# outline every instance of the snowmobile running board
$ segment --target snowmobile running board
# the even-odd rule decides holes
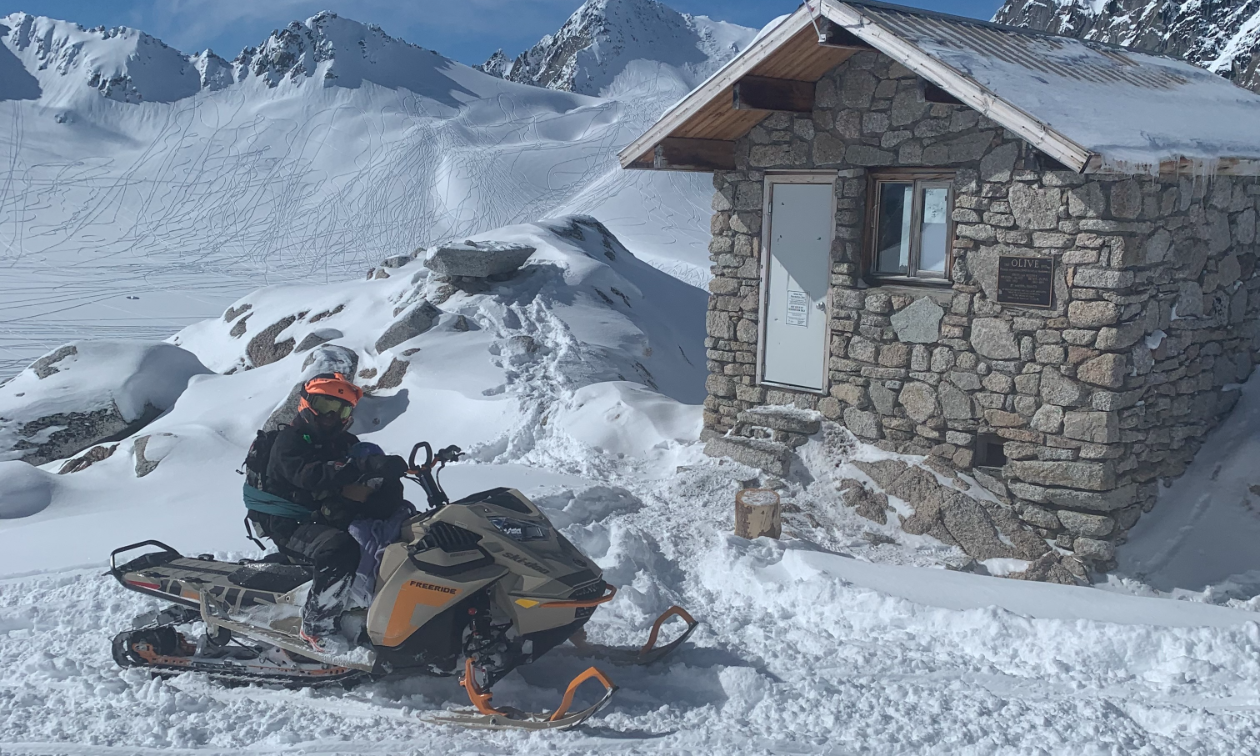
[[[618,648],[589,643],[586,639],[585,629],[579,631],[569,639],[581,654],[602,657],[619,666],[639,665],[644,666],[649,665],[671,654],[686,641],[700,624],[683,608],[675,605],[663,612],[654,622],[647,642],[639,649]],[[687,624],[687,628],[681,636],[665,645],[658,647],[656,645],[662,626],[672,617],[679,617]]]
[[[460,680],[475,708],[471,710],[456,710],[432,717],[425,717],[425,721],[437,724],[451,724],[474,728],[499,730],[518,729],[533,731],[570,729],[582,723],[603,709],[610,701],[618,688],[605,674],[595,667],[590,667],[572,680],[568,686],[559,706],[551,713],[529,713],[510,707],[494,708],[490,703],[492,694],[479,688],[475,682],[472,659],[466,659],[464,674]],[[604,686],[605,692],[601,699],[590,707],[573,713],[568,713],[577,689],[585,682],[594,679]]]
[[[367,662],[321,653],[300,638],[279,631],[250,624],[232,618],[221,604],[203,591],[200,595],[200,606],[202,618],[210,631],[220,628],[225,628],[236,634],[278,647],[295,654],[319,661],[331,666],[356,670],[371,673],[375,666],[375,655],[369,651]]]

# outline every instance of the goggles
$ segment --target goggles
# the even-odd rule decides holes
[[[343,420],[349,419],[354,408],[351,404],[340,399],[324,395],[314,395],[309,398],[308,402],[313,411],[319,415],[337,415]]]

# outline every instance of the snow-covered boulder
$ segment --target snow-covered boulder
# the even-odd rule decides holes
[[[46,472],[17,461],[0,461],[0,519],[7,519],[25,517],[39,512],[48,507],[52,499],[54,488],[52,475]]]
[[[127,341],[99,341],[70,343],[40,358],[14,379],[0,387],[0,460],[20,460],[36,465],[67,457],[103,441],[116,440],[132,434],[173,406],[192,376],[211,372],[192,353],[171,344]]]
[[[534,247],[504,242],[490,241],[466,241],[461,244],[452,244],[436,247],[427,254],[424,265],[438,275],[450,277],[481,278],[505,275],[519,269],[535,251]]]

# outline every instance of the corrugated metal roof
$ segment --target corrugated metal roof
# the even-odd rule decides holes
[[[1204,70],[1177,59],[1134,52],[1124,48],[866,0],[811,0],[774,31],[739,55],[711,79],[666,112],[654,126],[622,152],[622,165],[643,164],[661,140],[672,137],[733,141],[745,135],[760,118],[729,112],[731,83],[753,71],[772,78],[787,60],[815,80],[841,60],[831,48],[810,40],[811,14],[819,14],[1015,133],[1058,161],[1082,171],[1154,172],[1206,169],[1235,174],[1260,175],[1260,97]],[[812,58],[823,64],[802,67],[799,62]]]
[[[882,4],[851,3],[880,24],[903,37],[932,42],[939,46],[978,52],[995,59],[1048,75],[1085,82],[1125,84],[1141,88],[1168,90],[1189,82],[1186,77],[1169,69],[1144,67],[1127,54],[1126,50],[1109,46],[1091,46],[1076,39],[1031,33],[999,25],[973,23],[954,17],[910,13],[894,10]],[[1098,53],[1098,57],[1075,60],[1069,66],[1054,56],[1069,46],[1084,44]]]

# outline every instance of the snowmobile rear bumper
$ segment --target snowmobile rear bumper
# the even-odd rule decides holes
[[[137,573],[149,568],[166,564],[176,559],[184,558],[182,554],[172,547],[158,540],[148,540],[121,547],[112,551],[109,558],[110,569],[107,574],[112,575],[124,588],[194,608],[198,606],[198,601],[179,595],[175,595],[163,590],[160,584],[137,579],[128,579],[126,575]],[[122,565],[117,564],[118,555],[142,548],[148,546],[158,547],[161,551],[147,553],[133,559]]]

